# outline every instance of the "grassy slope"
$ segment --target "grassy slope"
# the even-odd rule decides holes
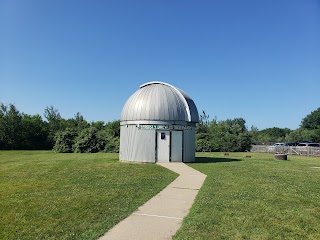
[[[117,154],[107,154],[103,153],[93,154],[58,154],[48,151],[0,151],[0,239],[95,239],[128,215],[170,183],[177,175],[153,164],[137,164],[119,163]]]
[[[273,155],[248,153],[252,158],[244,158],[245,153],[231,153],[227,158],[220,153],[206,154],[201,152],[197,158],[201,162],[189,165],[206,174],[207,178],[197,197],[196,201],[178,233],[176,234],[175,239],[320,239],[320,169],[311,167],[320,166],[320,158],[293,156],[288,156],[288,161],[273,161]]]

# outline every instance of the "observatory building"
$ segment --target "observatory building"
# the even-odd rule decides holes
[[[141,162],[195,162],[195,132],[199,117],[197,109],[192,99],[183,91],[169,84],[162,82],[150,82],[142,85],[127,101],[124,106],[121,114],[120,129],[120,160],[126,161]]]

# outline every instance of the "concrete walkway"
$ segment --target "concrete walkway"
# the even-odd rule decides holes
[[[205,179],[206,175],[199,172],[183,163],[157,163],[160,165],[180,174],[176,179],[158,194],[143,205],[135,212],[115,226],[108,232],[99,239],[102,240],[158,240],[171,239],[180,227],[184,217],[187,215],[193,203],[195,198]]]

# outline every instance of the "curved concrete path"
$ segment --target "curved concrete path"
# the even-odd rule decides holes
[[[157,163],[160,165],[180,174],[176,179],[158,194],[144,204],[135,212],[115,226],[112,229],[99,239],[104,240],[158,240],[171,239],[180,227],[184,217],[187,215],[193,203],[195,198],[205,179],[206,175],[199,172],[183,163]]]

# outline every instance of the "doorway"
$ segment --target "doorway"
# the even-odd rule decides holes
[[[157,131],[156,140],[157,138],[157,162],[182,162],[183,160],[183,131],[166,131],[162,130],[164,131]]]
[[[172,131],[171,134],[171,161],[174,162],[182,162],[183,160],[183,131]]]
[[[170,131],[157,131],[157,162],[169,162],[170,160]]]

